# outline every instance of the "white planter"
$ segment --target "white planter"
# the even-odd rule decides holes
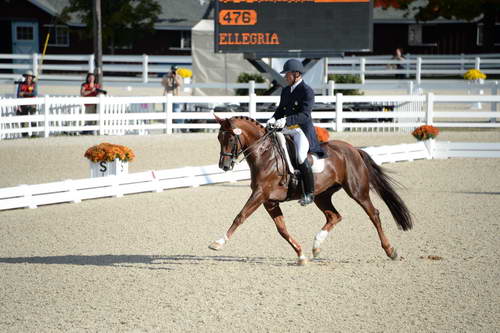
[[[428,140],[423,140],[424,144],[425,145],[428,152],[428,159],[432,159],[434,154],[435,146],[435,139],[426,139]]]
[[[96,163],[91,161],[90,160],[91,178],[99,177],[103,177],[113,175],[117,175],[128,174],[128,162],[125,162],[118,159],[113,160],[115,161],[110,162],[106,161]]]
[[[481,102],[477,102],[473,104],[472,109],[474,110],[478,110],[482,109],[482,105]],[[476,79],[478,80],[474,80],[476,86],[480,86],[484,84],[484,79]],[[478,92],[479,95],[483,95],[484,93],[485,92],[481,89],[479,89]]]

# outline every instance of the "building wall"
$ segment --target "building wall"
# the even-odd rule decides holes
[[[373,54],[392,54],[397,47],[403,48],[405,53],[418,54],[455,54],[496,53],[500,52],[500,46],[496,45],[491,49],[477,45],[477,25],[474,23],[445,23],[441,24],[423,24],[422,39],[423,44],[419,45],[409,45],[408,40],[409,24],[374,24],[374,43]]]
[[[50,24],[52,17],[44,11],[43,11],[26,0],[7,1],[0,2],[0,47],[0,52],[5,53],[12,53],[12,36],[11,21],[30,21],[38,23],[39,33],[39,45],[43,45],[41,41],[41,37],[43,34],[41,27],[45,24]]]
[[[372,54],[392,54],[397,47],[403,48],[405,53],[420,54],[453,54],[496,53],[500,52],[500,45],[496,45],[490,50],[476,45],[477,35],[477,26],[473,23],[450,23],[435,25],[425,24],[425,29],[423,33],[424,45],[408,45],[408,24],[396,24],[374,23],[373,50]],[[21,20],[37,22],[39,30],[39,48],[38,53],[42,52],[44,43],[49,29],[46,25],[55,24],[61,24],[46,12],[26,0],[11,0],[9,1],[0,1],[0,53],[12,53],[11,22],[15,20]],[[182,32],[174,30],[156,30],[151,33],[145,34],[136,40],[130,47],[114,49],[114,54],[120,54],[181,55],[191,55],[190,49],[179,49],[179,42]],[[48,46],[46,54],[93,54],[92,36],[84,28],[72,26],[70,30],[70,40],[68,46]],[[103,44],[103,54],[110,54],[110,50]],[[500,44],[500,26],[499,27],[498,41]]]

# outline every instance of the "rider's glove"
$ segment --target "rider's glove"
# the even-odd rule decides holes
[[[281,129],[285,127],[286,123],[286,119],[284,116],[283,118],[277,119],[275,123],[275,127]]]
[[[273,117],[269,119],[266,123],[266,128],[270,128],[274,127],[275,123],[276,123],[276,119]]]

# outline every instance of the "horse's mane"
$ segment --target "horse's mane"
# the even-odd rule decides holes
[[[250,117],[246,116],[234,116],[236,117],[231,117],[230,120],[243,120],[251,123],[258,127],[258,128],[262,129],[266,128],[254,119]]]

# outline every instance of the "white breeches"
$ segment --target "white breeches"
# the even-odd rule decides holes
[[[283,134],[287,134],[291,136],[294,142],[297,156],[299,164],[301,164],[307,159],[307,155],[309,150],[309,143],[307,138],[303,131],[299,128],[291,129],[289,129],[285,127],[282,131]]]

